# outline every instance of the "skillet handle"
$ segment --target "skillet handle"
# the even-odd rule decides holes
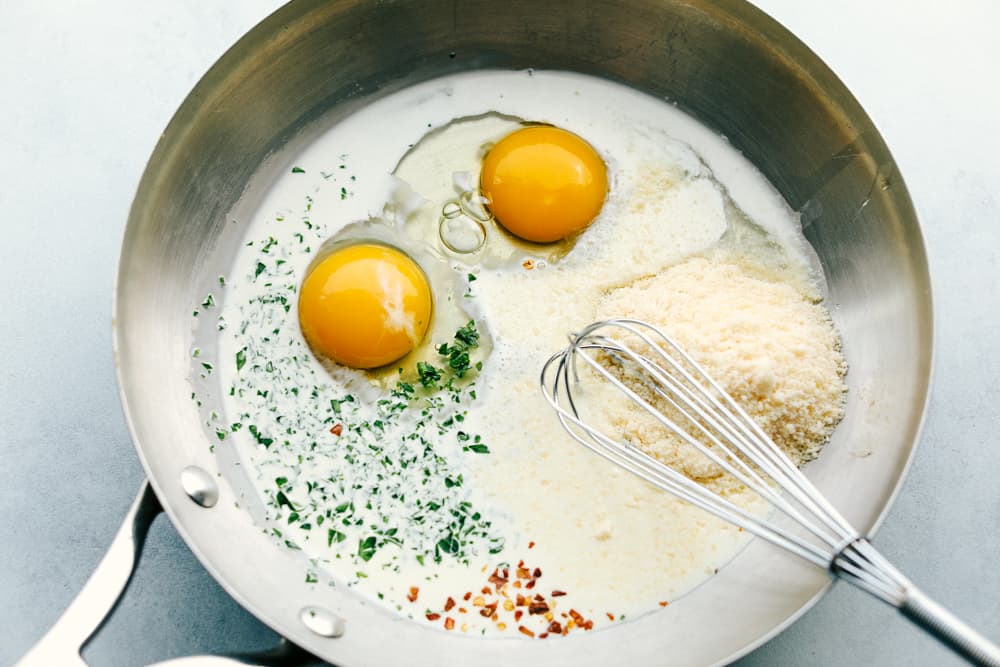
[[[218,656],[204,655],[183,657],[155,663],[147,667],[234,667],[241,666],[264,667],[306,667],[310,665],[326,665],[299,647],[283,638],[275,648],[258,653],[228,656]]]
[[[150,526],[162,508],[148,482],[144,480],[137,497],[132,504],[108,550],[82,589],[54,625],[18,663],[15,667],[45,667],[53,665],[86,666],[81,656],[82,648],[110,616],[130,580],[135,568]]]
[[[110,617],[132,578],[151,524],[162,508],[148,481],[144,480],[138,493],[105,555],[74,600],[53,626],[14,667],[51,667],[55,665],[71,667],[88,667],[81,655],[83,647]],[[283,639],[276,648],[259,654],[229,657],[215,656],[194,656],[158,663],[160,667],[215,667],[247,665],[287,667],[308,665],[314,657]]]

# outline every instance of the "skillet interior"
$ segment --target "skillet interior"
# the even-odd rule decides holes
[[[277,631],[322,657],[345,666],[396,664],[509,664],[516,659],[578,665],[619,662],[709,664],[746,652],[799,614],[826,588],[826,576],[756,542],[716,577],[667,609],[616,627],[558,642],[484,641],[433,631],[392,617],[336,589],[305,585],[299,555],[278,547],[254,525],[250,486],[224,446],[214,453],[189,393],[190,348],[212,349],[211,326],[192,329],[192,309],[231,264],[246,219],[276,171],[285,168],[290,155],[339,118],[381,94],[443,74],[483,67],[565,69],[612,78],[672,101],[724,135],[755,164],[802,215],[806,233],[827,272],[831,313],[843,336],[850,369],[848,415],[809,475],[861,531],[874,528],[903,475],[922,419],[931,368],[931,306],[925,255],[915,213],[895,163],[870,120],[844,86],[807,48],[772,20],[743,2],[530,2],[300,1],[280,9],[235,45],[206,75],[179,109],[154,152],[136,195],[122,248],[115,312],[116,358],[123,401],[137,450],[167,512],[197,556],[232,595]],[[193,464],[220,476],[221,502],[209,510],[192,504],[181,488],[180,472]],[[347,618],[347,632],[335,640],[311,633],[300,621],[300,611],[311,604]]]

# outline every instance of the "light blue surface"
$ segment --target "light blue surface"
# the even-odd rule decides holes
[[[58,618],[103,554],[140,483],[142,472],[125,429],[114,380],[110,342],[111,294],[119,245],[130,201],[146,160],[173,111],[201,75],[231,43],[280,3],[273,1],[4,0],[0,6],[0,260],[6,279],[0,293],[0,435],[2,534],[0,548],[0,665],[12,664]],[[761,0],[759,4],[803,39],[842,77],[881,128],[921,213],[934,285],[937,326],[936,380],[924,435],[909,478],[875,542],[912,580],[994,639],[1000,640],[1000,344],[1000,152],[997,71],[1000,67],[1000,10],[989,0],[898,2]],[[139,572],[118,613],[86,653],[94,665],[136,665],[195,652],[248,650],[269,645],[274,636],[231,600],[202,569],[167,521],[156,521]],[[892,612],[846,586],[839,586],[793,627],[744,660],[740,665],[961,664]]]

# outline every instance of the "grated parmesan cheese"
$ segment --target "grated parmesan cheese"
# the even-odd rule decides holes
[[[734,259],[706,259],[698,256],[655,275],[609,292],[599,306],[599,318],[626,317],[647,321],[671,336],[722,385],[763,429],[799,466],[816,457],[844,413],[846,364],[841,353],[839,337],[823,307],[807,299],[791,285],[761,280],[759,271]],[[634,443],[676,469],[716,490],[724,492],[736,483],[700,453],[668,432],[639,406],[629,403],[608,408],[605,419],[620,432],[627,433]]]

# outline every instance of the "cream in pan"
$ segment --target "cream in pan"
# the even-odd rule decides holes
[[[599,79],[558,72],[481,72],[434,80],[385,97],[336,125],[304,151],[275,183],[246,230],[245,245],[223,283],[219,359],[210,360],[225,399],[211,423],[215,437],[233,439],[269,510],[268,527],[280,548],[303,549],[313,566],[302,575],[317,585],[346,586],[413,619],[457,632],[539,637],[599,627],[656,609],[703,581],[736,554],[746,536],[615,469],[570,441],[540,396],[537,376],[544,358],[565,344],[565,334],[595,319],[622,288],[645,289],[642,279],[696,259],[762,283],[781,282],[793,301],[818,301],[823,283],[794,215],[761,175],[722,139],[665,102]],[[451,253],[438,240],[441,213],[477,183],[483,150],[525,122],[549,123],[575,133],[593,145],[607,166],[608,196],[596,220],[571,243],[523,245],[488,223],[486,245],[476,253]],[[332,246],[365,239],[399,247],[423,268],[434,296],[434,318],[424,344],[398,362],[371,374],[318,359],[302,337],[297,316],[298,291],[316,257]],[[834,382],[842,371],[834,344],[829,351]],[[740,279],[712,283],[720,290],[746,288]],[[808,327],[788,335],[811,336]]]

